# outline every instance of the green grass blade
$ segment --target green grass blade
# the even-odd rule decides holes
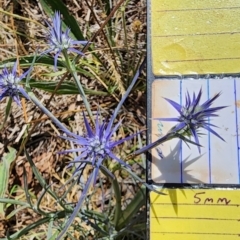
[[[14,148],[8,147],[9,153],[5,154],[2,158],[2,160],[0,164],[0,198],[3,198],[5,195],[7,191],[9,178],[9,172],[11,163],[13,162],[16,156],[16,151]],[[0,203],[0,217],[5,217],[4,207],[4,203]]]
[[[10,204],[14,204],[22,206],[30,207],[30,205],[26,202],[24,202],[17,200],[5,198],[0,198],[0,203]]]
[[[53,93],[55,89],[59,82],[55,81],[37,81],[33,79],[31,79],[29,83],[31,87],[43,90],[47,92]],[[62,95],[69,94],[79,94],[78,88],[77,87],[75,83],[71,82],[67,81],[69,82],[63,82],[56,92],[56,94]],[[84,88],[85,93],[89,95],[105,96],[109,95],[109,93],[101,91],[96,91],[89,89]]]
[[[31,200],[31,196],[28,189],[27,176],[26,170],[27,169],[23,168],[23,174],[24,186],[24,190],[26,198],[26,199],[28,203],[31,207],[31,209],[34,209],[34,207]]]
[[[122,215],[118,222],[118,225],[116,226],[116,230],[120,230],[129,223],[129,222],[136,214],[139,210],[146,202],[146,187],[143,185],[138,191],[134,197],[128,205],[124,211],[122,211]]]
[[[53,66],[54,64],[54,58],[50,56],[43,55],[43,56],[38,55],[36,56],[27,56],[19,57],[19,63],[21,66],[22,67],[29,67],[31,66],[34,59],[35,57],[36,59],[33,65],[38,65]],[[0,62],[0,69],[2,69],[6,66],[7,67],[11,67],[13,66],[15,61],[16,61],[16,58],[10,58],[6,60]],[[65,68],[64,62],[63,62],[59,60],[57,62],[57,67],[64,68]]]
[[[115,227],[119,225],[118,224],[119,220],[122,215],[122,212],[121,207],[122,209],[121,202],[121,193],[119,184],[116,178],[112,179],[108,172],[108,171],[104,170],[106,169],[102,167],[101,170],[102,171],[104,175],[108,177],[112,183],[112,188],[113,186],[116,201],[115,208],[114,220],[113,221]]]
[[[19,207],[15,209],[10,213],[6,216],[6,220],[7,218],[8,220],[15,216],[17,213],[21,212],[25,209],[29,207],[30,206],[23,206]]]
[[[54,63],[54,58],[50,56],[45,55],[41,56],[42,55],[39,55],[35,56],[25,56],[19,57],[19,63],[22,68],[26,67],[31,67],[33,61],[35,61],[34,64],[34,66],[39,65],[43,66],[42,65],[46,66],[53,67]],[[17,59],[15,58],[10,58],[6,60],[0,62],[0,69],[2,69],[6,66],[9,67],[13,67],[13,66]],[[76,72],[80,73],[87,77],[94,77],[94,75],[89,72],[78,66],[76,66]],[[57,64],[57,68],[66,68],[66,66],[64,62],[58,59]]]
[[[60,231],[55,231],[54,234],[47,240],[55,240],[57,236],[57,235],[59,232]]]

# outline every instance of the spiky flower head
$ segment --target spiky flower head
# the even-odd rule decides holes
[[[56,11],[52,19],[52,26],[51,24],[47,22],[49,29],[48,39],[50,48],[43,52],[42,54],[46,54],[50,52],[54,52],[55,53],[54,60],[54,65],[56,70],[57,61],[59,54],[64,50],[71,52],[74,52],[81,55],[85,55],[82,52],[74,48],[75,47],[72,46],[81,44],[83,45],[87,44],[87,41],[84,41],[74,40],[69,36],[70,32],[70,28],[67,27],[65,31],[63,31],[62,25],[62,21],[60,16],[60,12]]]
[[[219,116],[215,113],[219,110],[224,108],[227,106],[213,107],[211,109],[211,106],[216,99],[220,96],[220,93],[216,94],[215,96],[201,104],[200,103],[201,98],[202,94],[202,88],[196,96],[194,92],[193,95],[192,100],[188,91],[186,94],[185,101],[185,105],[181,105],[176,102],[170,99],[166,98],[164,99],[169,102],[178,112],[180,116],[176,118],[154,118],[161,121],[174,121],[179,123],[170,130],[182,134],[186,134],[194,137],[196,144],[200,145],[198,136],[200,128],[203,128],[207,130],[224,141],[224,140],[218,133],[214,131],[211,127],[217,127],[209,122],[209,118]],[[200,146],[199,150],[200,153]]]
[[[16,61],[11,71],[8,70],[5,66],[0,75],[0,101],[5,97],[9,96],[10,97],[20,106],[21,106],[20,98],[19,97],[19,93],[20,93],[25,97],[28,99],[29,99],[28,95],[27,94],[21,85],[19,85],[20,81],[29,73],[30,69],[20,76],[17,76],[17,61]]]
[[[121,123],[121,121],[112,128],[112,123],[111,118],[109,122],[103,121],[104,122],[99,121],[99,113],[97,116],[95,124],[95,132],[91,127],[87,120],[85,115],[83,114],[86,130],[86,134],[84,137],[72,133],[70,137],[66,137],[62,136],[62,138],[69,140],[78,145],[79,148],[66,150],[60,153],[80,152],[79,154],[71,163],[71,165],[75,163],[77,164],[83,160],[91,161],[92,165],[98,169],[102,164],[105,159],[114,159],[120,164],[126,167],[129,167],[129,165],[119,158],[113,153],[113,149],[120,144],[134,137],[136,134],[130,136],[114,142],[113,137],[114,133],[117,131]],[[98,171],[95,171],[94,184],[95,184],[97,176]]]

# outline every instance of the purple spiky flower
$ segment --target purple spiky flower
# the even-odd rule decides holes
[[[112,138],[114,134],[118,129],[121,123],[121,121],[112,128],[112,118],[109,122],[105,121],[99,121],[99,113],[97,116],[95,123],[95,132],[91,127],[87,120],[85,115],[83,114],[84,121],[86,129],[86,135],[85,137],[77,135],[72,132],[71,137],[62,136],[63,139],[69,140],[78,145],[79,148],[66,150],[60,153],[80,152],[79,154],[69,165],[80,163],[85,160],[90,161],[95,168],[99,169],[105,159],[114,159],[120,164],[126,167],[129,167],[129,165],[119,158],[113,153],[113,149],[117,146],[126,141],[134,137],[136,134],[130,136],[117,141],[114,141]],[[95,171],[95,174],[93,183],[95,184],[98,172],[99,171]]]
[[[213,107],[211,109],[211,106],[216,99],[220,96],[220,92],[213,97],[202,104],[200,104],[202,94],[202,90],[201,88],[197,96],[193,93],[192,100],[188,91],[186,94],[185,101],[185,105],[181,105],[175,102],[170,99],[166,98],[164,99],[169,102],[178,112],[180,116],[176,118],[154,118],[161,121],[174,121],[179,123],[170,130],[181,134],[185,134],[194,137],[196,143],[199,145],[198,131],[202,128],[207,130],[224,141],[224,140],[218,133],[214,131],[211,127],[217,127],[209,122],[209,118],[219,116],[215,113],[221,109],[225,108],[227,106]],[[199,151],[200,153],[200,146]]]
[[[5,97],[9,96],[10,97],[20,106],[21,106],[20,98],[19,97],[19,93],[21,93],[25,98],[29,99],[28,95],[25,91],[21,85],[19,85],[20,81],[29,73],[30,69],[20,76],[17,76],[17,61],[16,61],[11,71],[8,70],[5,66],[0,75],[0,101]]]
[[[54,64],[55,70],[57,65],[57,60],[61,52],[64,50],[71,52],[74,52],[81,55],[85,55],[80,51],[78,50],[73,47],[75,45],[79,45],[79,44],[83,45],[87,44],[88,41],[84,41],[74,40],[69,36],[70,32],[70,28],[66,28],[65,33],[63,30],[62,25],[62,21],[60,16],[60,12],[56,11],[52,19],[53,24],[51,26],[51,24],[47,22],[47,24],[49,28],[49,33],[48,37],[49,43],[50,48],[43,52],[42,54],[46,54],[50,52],[54,52],[55,53],[54,60]]]

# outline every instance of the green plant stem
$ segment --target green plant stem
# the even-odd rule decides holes
[[[109,179],[112,183],[113,188],[114,190],[116,202],[115,209],[114,221],[114,225],[115,227],[118,226],[118,223],[122,216],[122,212],[121,207],[122,209],[121,202],[121,193],[120,189],[119,184],[116,178],[112,179],[108,172],[103,168],[101,168],[101,170],[105,176],[109,178]]]
[[[83,88],[80,82],[80,80],[76,73],[75,67],[74,66],[71,62],[69,58],[66,50],[64,50],[63,53],[65,60],[66,66],[68,70],[72,76],[74,80],[75,81],[78,88],[80,94],[82,98],[85,105],[86,109],[93,124],[95,123],[93,117],[90,106]]]

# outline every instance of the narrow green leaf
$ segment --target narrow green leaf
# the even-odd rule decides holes
[[[112,184],[114,191],[116,201],[115,208],[114,221],[113,219],[114,225],[116,228],[118,225],[118,223],[122,214],[122,212],[121,207],[122,209],[121,202],[121,193],[119,184],[116,178],[112,179],[108,172],[108,171],[105,170],[105,168],[101,168],[101,172],[102,171],[104,175],[108,177],[112,183]]]
[[[31,79],[31,80],[29,83],[31,87],[43,90],[47,92],[54,92],[55,89],[59,82],[55,81],[37,81],[33,79]],[[64,82],[63,82],[56,92],[56,94],[62,95],[67,94],[79,94],[79,92],[77,86],[76,87],[75,83],[68,81]],[[86,89],[84,88],[85,93],[89,95],[107,96],[109,93],[101,91],[95,91],[90,89]]]
[[[27,206],[23,206],[15,208],[12,212],[7,215],[6,218],[7,220],[12,218],[13,217],[18,213],[21,211],[21,212],[25,209],[29,207]]]
[[[36,52],[33,57],[33,59],[31,63],[30,68],[25,80],[26,86],[26,90],[29,91],[30,89],[29,83],[31,74],[35,64],[37,56]]]
[[[24,56],[19,58],[19,63],[21,66],[22,67],[29,67],[31,66],[34,59],[36,57],[35,63],[33,64],[38,65],[54,66],[54,60],[51,56],[43,55],[39,55],[37,56]],[[10,58],[0,62],[0,69],[2,69],[6,66],[7,67],[12,67],[14,63],[16,60],[16,58]],[[57,66],[60,67],[65,67],[64,62],[63,62],[59,60],[57,62]]]
[[[122,215],[118,222],[118,225],[116,226],[116,230],[120,230],[129,223],[129,222],[136,214],[139,210],[146,202],[146,187],[143,185],[138,191],[137,193],[128,205],[124,211],[122,211]]]
[[[55,233],[47,240],[55,240],[59,232],[60,231],[55,231]]]
[[[14,204],[23,206],[30,207],[30,205],[28,203],[17,200],[5,198],[0,198],[0,203],[10,204]]]
[[[26,67],[27,68],[31,67],[32,63],[34,60],[34,58],[36,58],[34,64],[35,65],[43,65],[51,67],[55,66],[54,65],[54,58],[50,56],[44,55],[38,55],[36,56],[27,56],[19,57],[19,63],[22,68]],[[0,62],[0,69],[2,69],[5,67],[13,67],[14,63],[16,62],[16,58],[10,58],[6,60]],[[75,67],[76,72],[80,73],[87,77],[95,77],[91,73],[78,66]],[[66,67],[64,62],[58,59],[57,63],[57,67],[59,68],[63,68],[65,69]]]
[[[45,216],[47,215],[47,213],[43,211],[40,207],[41,202],[43,198],[45,195],[46,192],[47,194],[47,190],[46,189],[42,189],[42,192],[38,198],[37,202],[36,207],[37,212],[42,215]]]
[[[9,153],[4,154],[4,155],[0,164],[0,198],[3,198],[5,195],[7,191],[9,178],[9,172],[11,163],[15,160],[16,155],[16,151],[14,148],[8,147]],[[4,206],[5,205],[4,203],[0,203],[0,217],[5,217]]]
[[[96,221],[104,223],[109,223],[110,219],[105,217],[104,213],[97,212],[92,210],[87,210],[83,209],[82,211],[81,209],[81,214],[85,217],[87,217],[89,219],[94,219],[94,221]]]
[[[25,194],[27,202],[28,202],[32,209],[33,209],[33,207],[30,194],[28,189],[27,176],[26,170],[27,169],[23,168],[23,173],[24,187]]]

